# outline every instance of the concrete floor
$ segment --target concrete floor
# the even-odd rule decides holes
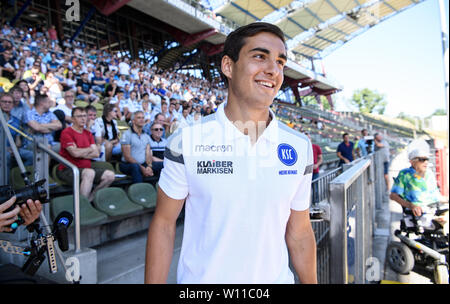
[[[97,258],[98,264],[97,268],[98,284],[141,284],[144,282],[145,264],[145,258],[147,235],[147,231],[143,231],[121,239],[107,243],[97,248]],[[170,268],[168,279],[169,284],[176,284],[176,271],[180,252],[183,233],[183,226],[180,222],[177,227],[173,258]]]

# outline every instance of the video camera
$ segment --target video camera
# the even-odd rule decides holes
[[[0,186],[0,204],[4,203],[14,196],[16,196],[16,200],[14,204],[4,212],[8,212],[14,209],[17,205],[20,206],[25,203],[28,199],[32,199],[33,201],[38,200],[42,203],[48,203],[47,195],[47,191],[44,189],[45,179],[43,179],[18,190],[14,190],[14,188],[10,185]],[[23,222],[23,220],[19,218],[19,220],[10,225],[14,232]]]
[[[364,139],[366,143],[367,154],[371,154],[373,152],[372,149],[374,140],[374,136],[364,136]]]
[[[73,215],[65,210],[58,215],[54,221],[52,230],[48,233],[44,233],[43,229],[36,224],[34,226],[37,236],[30,240],[30,246],[24,248],[12,245],[9,241],[4,240],[0,240],[0,246],[6,253],[28,256],[27,260],[23,266],[22,271],[27,274],[33,276],[39,268],[42,263],[45,259],[45,253],[47,252],[50,273],[57,273],[57,268],[54,241],[58,241],[58,247],[63,251],[67,251],[69,247],[67,230],[73,220]]]

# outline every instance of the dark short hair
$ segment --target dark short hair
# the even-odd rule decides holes
[[[16,84],[15,86],[11,88],[10,92],[13,93],[16,91],[19,91],[22,95],[23,93],[22,87],[21,89],[17,84]]]
[[[237,62],[239,58],[239,54],[246,41],[246,38],[254,36],[262,32],[272,33],[278,37],[285,43],[285,38],[283,33],[281,29],[275,25],[269,23],[263,22],[255,22],[239,28],[229,34],[226,39],[223,50],[222,57],[227,56],[234,62]],[[221,74],[223,79],[226,85],[228,84],[228,80],[225,75]]]
[[[342,138],[343,138],[348,135],[350,135],[348,133],[344,133],[342,136]]]
[[[8,92],[0,92],[0,100],[1,100],[5,97],[11,98],[14,102],[14,99],[12,94]]]
[[[163,116],[163,117],[165,116],[161,113],[159,113],[155,115],[154,120],[155,122],[157,120],[158,116]]]
[[[75,107],[72,109],[71,116],[74,117],[74,114],[77,112],[86,112],[86,108],[82,107]]]
[[[47,98],[49,97],[45,94],[38,94],[37,96],[36,94],[35,101],[35,106],[39,106],[42,102],[43,101]]]
[[[90,111],[95,112],[97,112],[97,110],[94,106],[90,105],[87,105],[85,108],[86,112]]]

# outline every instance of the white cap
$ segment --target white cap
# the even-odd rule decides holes
[[[427,152],[421,149],[413,149],[408,155],[409,160],[412,160],[416,158],[429,158],[430,156],[431,155]]]

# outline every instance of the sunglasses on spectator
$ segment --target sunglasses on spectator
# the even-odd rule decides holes
[[[0,102],[6,104],[12,104],[15,102],[13,101],[1,100]]]
[[[76,115],[73,117],[78,118],[85,118],[88,116],[85,114],[83,115]]]
[[[422,162],[429,161],[429,159],[427,158],[416,158],[416,160],[419,160],[417,161]]]
[[[155,128],[153,129],[151,130],[153,131],[163,131],[163,128]]]

